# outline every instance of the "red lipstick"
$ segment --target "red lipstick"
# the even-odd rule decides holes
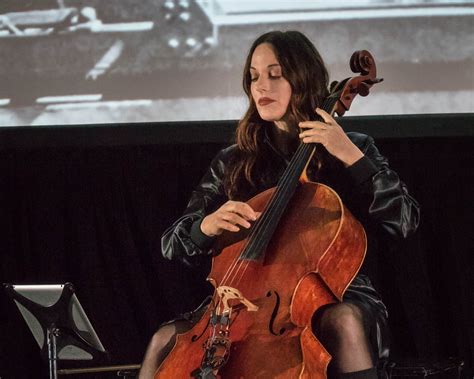
[[[259,99],[258,102],[259,105],[264,106],[269,104],[273,102],[275,102],[275,100],[267,97],[263,97]]]

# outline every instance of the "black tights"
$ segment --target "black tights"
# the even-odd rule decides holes
[[[319,311],[313,319],[313,331],[318,338],[332,356],[332,358],[328,373],[331,377],[341,373],[347,373],[356,372],[369,369],[374,367],[372,349],[368,337],[368,323],[364,320],[363,313],[359,307],[351,303],[339,303],[330,305]]]

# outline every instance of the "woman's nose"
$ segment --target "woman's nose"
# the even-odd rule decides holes
[[[256,85],[257,92],[258,91],[265,91],[269,89],[269,82],[268,78],[263,77],[263,75],[262,75],[258,77],[255,85]]]

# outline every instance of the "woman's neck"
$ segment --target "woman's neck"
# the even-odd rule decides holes
[[[292,152],[294,147],[295,141],[298,141],[298,135],[297,128],[292,127],[285,121],[275,121],[274,126],[271,131],[272,140],[274,144],[280,151],[286,155]]]

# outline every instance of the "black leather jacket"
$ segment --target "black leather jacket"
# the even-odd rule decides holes
[[[406,186],[389,166],[387,159],[380,154],[371,137],[360,133],[349,132],[347,134],[354,144],[359,147],[365,156],[347,169],[341,164],[333,164],[330,170],[323,170],[318,178],[319,182],[326,184],[333,188],[353,214],[365,227],[368,237],[368,249],[366,261],[375,255],[373,251],[376,246],[377,235],[383,234],[396,239],[407,237],[417,229],[419,221],[419,205],[409,194]],[[179,259],[187,264],[192,265],[196,257],[210,254],[213,239],[206,236],[200,231],[200,223],[205,216],[220,207],[227,199],[223,187],[223,180],[228,160],[236,149],[236,144],[220,151],[211,163],[209,169],[193,192],[182,217],[164,232],[162,239],[162,254],[169,259]],[[272,145],[270,140],[266,137],[265,141],[271,148],[275,155],[274,169],[267,184],[262,188],[258,188],[259,192],[276,185],[278,179],[285,168],[289,160]],[[365,263],[361,271],[366,274]]]

